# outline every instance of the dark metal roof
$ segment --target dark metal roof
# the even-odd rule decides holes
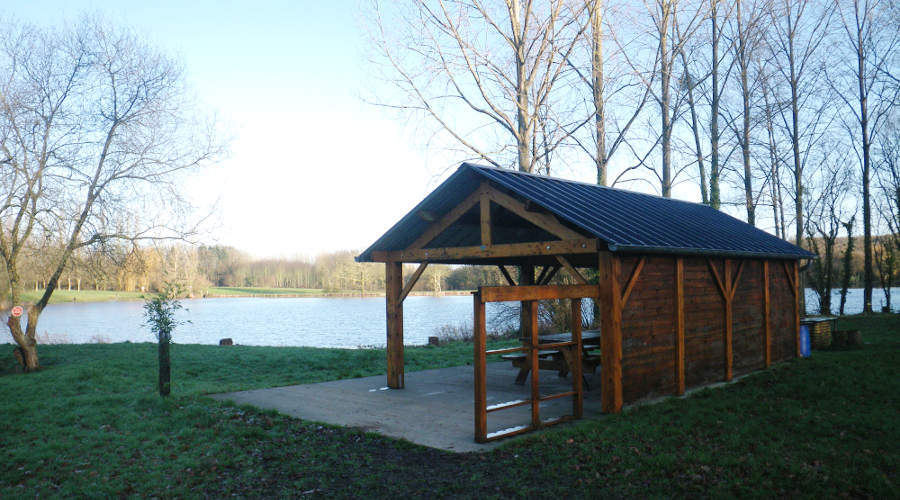
[[[551,212],[563,223],[581,233],[605,241],[611,251],[634,253],[659,253],[788,259],[813,259],[816,255],[706,205],[550,177],[528,174],[516,171],[463,163],[458,170],[357,258],[360,262],[371,261],[372,251],[405,250],[430,224],[419,217],[420,210],[445,214],[477,189],[483,179],[490,179],[491,185],[523,200],[530,200]],[[477,224],[466,224],[462,222],[451,227],[427,246],[476,246],[480,244]],[[519,241],[541,241],[549,235],[535,228],[530,235],[526,228],[508,228],[509,239]]]

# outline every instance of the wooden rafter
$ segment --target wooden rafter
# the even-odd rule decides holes
[[[623,289],[621,302],[624,308],[624,306],[639,276],[645,261],[644,255],[640,256],[633,269],[629,277],[624,290]]]
[[[403,302],[417,282],[420,277],[427,267],[428,265],[428,261],[421,263],[412,276],[409,281],[404,287],[400,294],[399,299],[400,302]]]
[[[477,189],[449,212],[442,217],[437,221],[428,226],[424,232],[407,248],[412,249],[419,249],[423,247],[454,223],[464,214],[476,204],[480,202],[482,195],[482,189]]]
[[[555,255],[556,258],[560,263],[575,280],[579,284],[584,285],[588,285],[587,281],[576,268],[569,263],[564,257],[560,255]]]
[[[490,200],[546,231],[564,240],[579,239],[584,239],[583,235],[561,224],[553,214],[528,211],[525,207],[525,203],[520,202],[514,198],[490,186],[485,187],[486,193]]]

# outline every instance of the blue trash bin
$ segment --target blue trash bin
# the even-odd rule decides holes
[[[811,357],[811,349],[810,338],[809,325],[801,324],[800,327],[800,349],[801,357]]]

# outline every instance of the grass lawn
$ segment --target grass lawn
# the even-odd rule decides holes
[[[487,454],[452,454],[350,429],[328,427],[246,407],[236,407],[206,399],[203,394],[381,374],[385,367],[384,350],[336,350],[282,347],[173,346],[173,397],[164,400],[155,395],[155,344],[70,345],[40,347],[45,370],[27,375],[15,373],[10,345],[0,351],[0,498],[300,498],[900,498],[900,316],[841,319],[841,329],[860,329],[869,345],[856,349],[815,351],[811,359],[787,362],[724,387],[634,408],[622,414],[553,428],[515,439]],[[446,346],[406,348],[408,371],[471,363],[471,345],[458,343]]]
[[[94,302],[118,300],[141,300],[141,296],[153,296],[154,292],[95,291],[89,290],[78,291],[74,290],[56,289],[51,297],[50,304],[69,302]],[[325,290],[313,289],[281,288],[233,287],[209,287],[209,293],[213,295],[236,296],[252,295],[257,296],[267,296],[323,294]],[[31,290],[22,292],[21,296],[24,303],[35,303],[43,296],[44,290],[36,292]],[[357,291],[349,289],[348,293],[357,293]]]
[[[50,304],[78,301],[83,302],[97,302],[117,300],[141,300],[141,295],[149,296],[153,293],[129,292],[103,291],[93,291],[89,290],[75,291],[62,290],[56,289],[51,297]],[[43,295],[43,290],[37,292],[33,291],[24,291],[21,296],[23,301],[30,303],[36,303]]]

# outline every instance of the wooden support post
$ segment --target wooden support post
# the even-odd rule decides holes
[[[729,381],[733,379],[732,366],[732,301],[734,293],[732,280],[733,276],[731,272],[731,259],[724,259],[724,265],[725,281],[723,282],[713,264],[712,260],[707,260],[708,267],[716,285],[724,302],[725,329],[724,334],[725,339],[724,358],[725,369],[724,380]]]
[[[685,394],[685,348],[684,344],[685,326],[684,276],[684,259],[680,257],[676,259],[676,325],[675,348],[676,393],[679,397]]]
[[[402,288],[402,262],[387,262],[385,275],[387,319],[387,377],[388,387],[395,389],[400,389],[404,387],[404,357],[403,334],[403,302],[401,298]]]
[[[485,305],[481,298],[480,290],[474,296],[474,374],[475,438],[476,442],[483,443],[487,441],[487,437],[486,362],[486,326]]]
[[[800,328],[801,315],[800,306],[800,294],[804,292],[800,288],[799,265],[799,261],[793,261],[793,280],[794,302],[795,322],[796,356],[798,359],[802,357],[801,351]]]
[[[521,302],[521,322],[520,327],[521,339],[526,340],[531,339],[532,332],[537,332],[537,318],[538,314],[537,302],[527,301]],[[519,284],[521,286],[530,286],[535,284],[535,270],[534,266],[521,266]]]
[[[771,311],[770,298],[770,283],[769,260],[763,261],[763,303],[764,325],[764,338],[765,368],[771,367],[771,322],[770,315]]]
[[[486,190],[482,189],[482,194],[480,200],[480,221],[481,243],[482,246],[490,246],[492,243],[491,227],[492,229],[491,218],[491,213],[490,208],[491,202]]]
[[[583,355],[582,334],[582,323],[581,308],[582,302],[581,298],[571,299],[572,315],[572,339],[575,343],[573,350],[574,354],[572,362],[573,366],[572,379],[574,396],[573,401],[573,417],[580,418],[583,413],[583,376],[582,359]]]
[[[725,381],[731,381],[733,378],[733,321],[732,310],[733,300],[732,302],[733,293],[732,289],[733,285],[732,281],[733,277],[731,269],[731,259],[725,259],[724,264],[725,281],[724,286],[726,291],[725,304],[725,377]]]
[[[621,291],[619,282],[620,264],[618,257],[609,252],[599,252],[599,294],[601,322],[601,412],[606,413],[617,413],[621,411],[623,406],[622,365],[622,335],[621,324],[622,320]]]
[[[539,414],[540,400],[539,377],[539,359],[538,354],[540,349],[538,335],[538,330],[535,323],[530,329],[530,352],[531,378],[531,425],[534,430],[540,428],[540,418]],[[536,323],[538,301],[529,302]]]

